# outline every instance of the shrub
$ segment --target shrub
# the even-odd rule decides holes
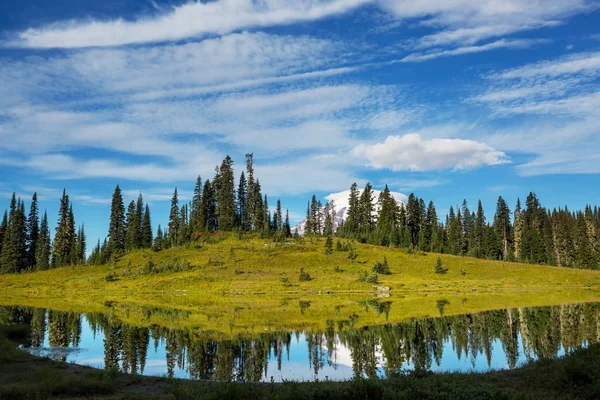
[[[303,270],[305,269],[301,268],[300,270],[299,277],[299,281],[304,282],[304,281],[308,281],[312,280],[312,279],[308,273]]]
[[[115,274],[112,272],[108,272],[105,276],[105,278],[104,278],[106,282],[113,282],[117,280]]]
[[[344,272],[344,270],[340,268],[340,266],[336,263],[334,266],[334,272],[340,273]]]
[[[371,273],[366,279],[366,282],[369,283],[374,284],[378,283],[378,277],[379,277],[377,273],[375,272]]]
[[[348,246],[348,259],[350,259],[352,261],[357,260],[355,259],[359,256],[358,255],[354,249],[353,246],[349,245]]]
[[[325,240],[325,245],[324,254],[329,255],[331,255],[333,251],[333,240],[331,236],[332,235],[328,235],[326,241]]]
[[[362,271],[359,276],[357,280],[357,282],[366,282],[367,280],[368,275],[366,271]]]
[[[449,270],[443,268],[442,263],[441,257],[438,257],[435,267],[435,273],[440,274],[444,274]]]
[[[383,264],[378,261],[375,264],[372,269],[373,272],[378,274],[389,275],[391,274],[389,267],[389,265],[386,257],[384,256]]]
[[[339,239],[337,239],[336,244],[336,248],[335,246],[336,251],[343,251],[345,250],[344,247]]]
[[[289,280],[286,274],[284,273],[282,273],[280,279],[281,282],[286,283],[289,281]]]

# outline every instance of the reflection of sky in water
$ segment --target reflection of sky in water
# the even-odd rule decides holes
[[[278,370],[277,356],[272,352],[268,359],[267,373],[262,376],[263,381],[299,380],[343,380],[350,379],[354,376],[351,350],[338,341],[335,345],[335,350],[331,358],[333,362],[330,366],[327,360],[328,350],[325,340],[322,349],[322,366],[315,376],[314,367],[309,356],[309,347],[306,334],[300,334],[298,338],[294,337],[290,341],[289,353],[284,349],[282,357],[281,370]],[[450,339],[445,339],[443,343],[443,349],[439,366],[434,359],[431,363],[431,371],[444,371],[481,372],[493,369],[509,369],[506,354],[499,339],[492,341],[491,362],[490,366],[484,352],[478,353],[473,361],[471,354],[465,355],[464,351],[458,356]],[[78,348],[57,349],[55,356],[66,356],[66,361],[98,368],[104,368],[104,333],[100,330],[93,332],[84,315],[82,315],[80,343]],[[154,339],[150,337],[143,374],[147,375],[162,376],[167,374],[167,354],[164,337],[160,339],[155,351]],[[48,337],[46,333],[42,349],[28,349],[34,354],[52,356]],[[377,347],[375,353],[377,360],[377,375],[384,376],[385,357]],[[518,365],[526,361],[520,334],[518,334]],[[175,365],[174,376],[178,378],[189,378],[189,373]],[[414,368],[413,362],[403,362],[403,369],[410,370]],[[558,355],[564,355],[564,350],[561,346]]]

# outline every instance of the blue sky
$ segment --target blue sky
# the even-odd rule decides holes
[[[280,197],[295,222],[303,215],[306,201],[313,192],[321,197],[370,181],[377,189],[388,183],[392,190],[433,200],[441,213],[466,198],[473,208],[480,197],[490,218],[500,193],[512,205],[531,190],[537,192],[545,206],[578,208],[597,201],[600,190],[600,2],[583,0],[429,1],[381,0],[229,0],[208,2],[85,0],[59,2],[25,1],[0,3],[0,194],[7,204],[13,190],[28,200],[36,190],[54,222],[60,193],[65,186],[72,198],[78,223],[85,221],[90,243],[106,235],[110,196],[117,182],[123,189],[128,202],[142,191],[152,210],[154,224],[165,223],[172,189],[177,185],[184,200],[189,200],[196,175],[212,179],[215,166],[229,153],[242,170],[245,152],[254,152],[258,178],[273,201]]]

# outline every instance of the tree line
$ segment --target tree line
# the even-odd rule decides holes
[[[150,207],[144,201],[141,193],[136,200],[131,200],[126,209],[121,188],[117,185],[112,195],[108,234],[103,241],[99,240],[86,259],[86,239],[83,223],[77,230],[72,204],[67,193],[63,190],[55,233],[52,240],[46,211],[40,222],[36,193],[32,199],[29,214],[25,214],[25,203],[13,194],[9,210],[5,211],[0,228],[0,273],[16,273],[33,270],[41,270],[70,265],[109,263],[112,257],[137,249],[150,249],[159,250],[188,243],[197,240],[206,232],[225,231],[256,232],[262,236],[279,240],[292,235],[288,210],[283,211],[281,201],[277,199],[275,212],[269,210],[268,196],[262,193],[260,181],[254,176],[253,154],[246,154],[246,169],[241,174],[236,188],[233,168],[234,162],[229,155],[215,169],[215,175],[212,180],[203,181],[200,175],[196,181],[193,197],[189,203],[180,204],[177,187],[172,198],[168,225],[163,228],[159,224],[155,234],[152,227]]]
[[[411,193],[406,204],[398,204],[387,187],[382,191],[376,201],[372,186],[369,182],[361,192],[355,183],[350,187],[349,204],[345,220],[334,230],[335,204],[327,203],[323,208],[314,195],[308,204],[305,230],[306,234],[344,237],[366,243],[423,251],[490,259],[591,269],[600,269],[600,212],[597,206],[586,206],[584,211],[570,211],[567,207],[549,210],[543,207],[535,193],[529,193],[523,208],[518,198],[513,212],[500,195],[493,218],[487,219],[480,200],[475,210],[471,210],[466,200],[457,208],[451,206],[444,222],[439,220],[434,202],[427,202]]]
[[[600,212],[597,207],[587,206],[584,211],[571,212],[568,208],[548,210],[542,207],[535,193],[530,193],[523,208],[519,199],[512,213],[503,197],[499,197],[494,217],[489,221],[479,200],[476,210],[471,211],[466,201],[459,207],[450,207],[444,223],[439,220],[435,205],[411,194],[406,204],[398,204],[386,185],[376,201],[372,186],[368,182],[361,191],[355,183],[350,187],[349,204],[345,220],[336,226],[335,204],[326,203],[324,207],[314,194],[308,204],[305,231],[309,235],[337,236],[362,242],[407,249],[502,260],[593,269],[600,269]],[[37,194],[33,195],[28,214],[25,209],[25,203],[14,194],[0,225],[0,273],[13,273],[89,263],[102,264],[109,262],[111,258],[132,250],[152,248],[157,251],[199,240],[206,232],[225,231],[252,232],[277,241],[292,236],[288,210],[284,212],[278,199],[274,213],[269,210],[268,196],[262,193],[260,181],[254,176],[253,154],[246,154],[245,171],[241,172],[237,186],[234,177],[234,161],[228,156],[216,167],[213,180],[197,178],[192,200],[181,205],[176,187],[172,197],[168,225],[153,232],[150,209],[141,194],[126,207],[120,187],[116,186],[112,197],[108,233],[103,242],[99,240],[87,258],[84,224],[76,228],[72,204],[67,193],[63,190],[53,239],[46,211],[40,221]]]

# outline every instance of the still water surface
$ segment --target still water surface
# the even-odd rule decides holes
[[[25,349],[31,353],[67,362],[146,375],[162,375],[171,377],[227,381],[346,380],[358,375],[367,377],[382,376],[416,368],[434,371],[483,371],[514,368],[527,361],[545,357],[555,357],[600,340],[600,303],[529,308],[517,308],[454,316],[441,316],[436,318],[412,319],[397,323],[355,328],[352,320],[329,322],[323,331],[307,330],[284,331],[258,334],[237,334],[224,338],[199,329],[175,329],[168,326],[131,326],[108,314],[63,312],[53,310],[13,307],[2,310],[4,314],[11,313],[13,320],[31,326],[31,342]],[[380,305],[385,313],[385,302]]]

